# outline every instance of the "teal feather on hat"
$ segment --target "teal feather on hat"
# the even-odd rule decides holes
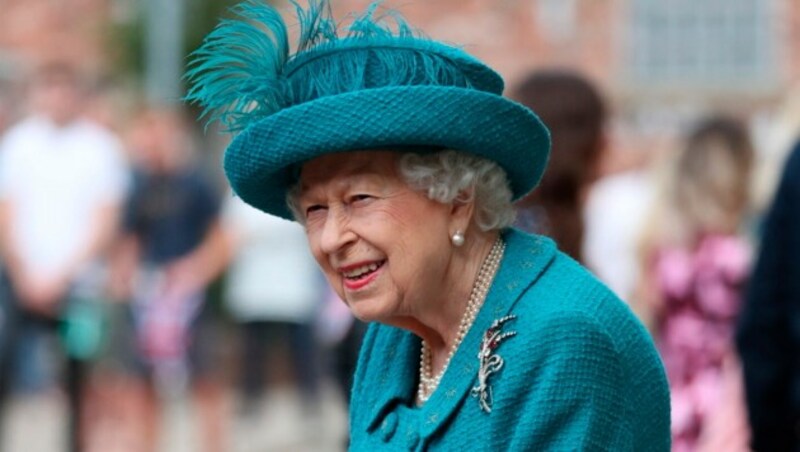
[[[379,2],[374,2],[360,15],[355,17],[345,31],[340,32],[341,25],[333,20],[329,0],[310,0],[306,10],[292,0],[299,25],[299,37],[295,55],[290,55],[286,24],[277,10],[263,1],[249,0],[231,9],[237,19],[223,20],[208,36],[201,47],[193,53],[187,78],[191,85],[186,100],[204,107],[203,116],[209,123],[218,120],[231,132],[241,131],[249,125],[282,109],[326,96],[379,87],[411,85],[430,85],[476,87],[493,92],[502,92],[502,79],[492,72],[487,78],[487,70],[470,72],[470,66],[483,66],[476,60],[454,64],[454,60],[471,59],[468,55],[453,48],[457,53],[442,52],[447,47],[426,38],[412,28],[398,12],[390,10],[378,15]]]
[[[239,130],[245,127],[249,117],[268,115],[276,111],[281,101],[280,75],[290,53],[285,23],[279,14],[271,8],[252,1],[235,6],[232,11],[243,20],[223,20],[206,38],[202,46],[194,52],[186,77],[193,85],[186,97],[187,101],[198,103],[204,107],[203,117],[208,117],[209,122],[219,120],[231,130]],[[268,32],[262,29],[258,24],[266,25]]]

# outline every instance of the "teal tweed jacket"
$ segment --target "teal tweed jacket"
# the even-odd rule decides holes
[[[351,404],[351,451],[417,450],[468,451],[668,451],[670,447],[670,412],[668,386],[663,368],[650,337],[625,304],[576,262],[557,250],[552,240],[512,230],[504,232],[507,249],[484,305],[451,362],[436,391],[422,407],[415,406],[420,348],[420,339],[407,331],[379,324],[371,324],[364,339],[354,383]],[[494,321],[508,315],[517,316],[501,325],[497,331],[517,333],[499,342],[490,352],[504,361],[501,368],[488,376],[482,392],[479,384],[480,363],[478,355],[486,333]],[[482,409],[479,397],[483,394],[490,410]]]

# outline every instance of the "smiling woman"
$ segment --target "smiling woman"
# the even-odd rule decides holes
[[[362,320],[398,325],[420,323],[412,327],[424,338],[427,328],[438,319],[428,319],[432,306],[436,317],[441,316],[439,300],[432,299],[441,289],[442,282],[452,281],[448,296],[460,295],[465,301],[473,284],[466,278],[456,277],[462,272],[475,272],[474,263],[450,243],[449,237],[457,231],[468,231],[471,203],[445,204],[430,199],[422,192],[414,190],[403,180],[398,171],[399,153],[368,151],[325,155],[305,164],[301,172],[299,202],[301,219],[305,224],[312,252],[334,288]],[[452,306],[452,322],[458,323],[463,306]],[[430,337],[428,342],[437,344],[445,341],[440,337]],[[422,218],[426,219],[425,228],[416,226]]]
[[[328,280],[357,317],[372,322],[362,348],[351,399],[351,450],[669,450],[669,401],[663,368],[647,333],[621,301],[545,237],[527,235],[509,227],[515,215],[511,203],[533,189],[541,178],[551,145],[547,129],[532,111],[501,96],[504,82],[493,70],[459,49],[419,37],[395,11],[379,18],[376,5],[354,19],[345,32],[331,17],[327,1],[314,0],[306,10],[295,5],[301,31],[296,53],[290,56],[285,23],[275,10],[254,0],[235,8],[240,18],[223,22],[197,51],[189,78],[194,84],[188,97],[238,133],[225,154],[225,171],[235,191],[246,202],[270,214],[303,223],[312,252]]]

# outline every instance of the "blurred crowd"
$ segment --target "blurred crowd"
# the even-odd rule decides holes
[[[2,284],[0,336],[0,403],[58,392],[67,420],[65,442],[54,450],[157,451],[166,401],[181,397],[190,400],[202,449],[212,451],[231,450],[228,417],[253,424],[260,414],[267,381],[296,381],[303,432],[314,434],[324,427],[319,398],[323,379],[340,389],[339,400],[346,401],[363,325],[353,320],[344,305],[327,289],[306,246],[300,225],[267,217],[225,191],[212,167],[199,155],[193,122],[178,108],[140,107],[131,112],[124,127],[114,130],[117,119],[91,101],[87,76],[68,63],[56,61],[41,65],[29,81],[27,100],[16,121],[9,121],[0,143],[0,246],[2,250]],[[14,450],[0,435],[0,446]]]
[[[102,93],[91,93],[84,73],[61,61],[38,66],[17,102],[0,92],[0,295],[0,401],[7,416],[13,400],[45,396],[58,398],[68,421],[64,443],[53,450],[157,451],[166,405],[177,397],[190,400],[203,451],[248,450],[230,421],[266,426],[262,401],[275,386],[294,390],[305,439],[314,438],[330,422],[320,404],[325,387],[336,388],[338,403],[345,404],[364,325],[354,320],[318,274],[299,225],[263,215],[228,192],[219,176],[216,154],[206,152],[194,121],[178,107],[131,106],[124,114],[104,107]],[[790,450],[795,441],[793,404],[796,333],[786,317],[800,308],[800,280],[791,250],[800,250],[800,149],[789,158],[793,134],[800,136],[800,114],[789,98],[784,115],[774,117],[773,150],[762,152],[753,144],[751,118],[714,114],[698,118],[668,142],[624,140],[614,133],[615,114],[602,93],[584,75],[560,70],[541,70],[529,76],[509,94],[538,113],[553,133],[553,149],[547,173],[538,189],[520,202],[516,227],[556,238],[561,249],[590,268],[626,302],[651,332],[663,359],[671,387],[673,451],[749,450],[751,441],[762,450]],[[8,421],[0,423],[0,447],[8,448]],[[342,431],[331,450],[340,450],[347,442]]]

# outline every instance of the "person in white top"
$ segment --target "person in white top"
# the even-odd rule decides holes
[[[296,223],[265,215],[236,197],[230,197],[224,209],[224,224],[231,254],[231,263],[227,274],[225,299],[229,311],[240,326],[243,345],[240,369],[241,413],[247,417],[253,415],[263,390],[263,374],[266,345],[279,337],[288,341],[291,362],[306,411],[309,415],[315,414],[318,403],[319,385],[318,351],[313,329],[314,321],[322,305],[325,285],[307,245],[303,228]]]
[[[234,257],[229,268],[226,295],[228,307],[234,318],[241,322],[264,320],[298,323],[311,323],[320,304],[323,285],[321,277],[306,243],[303,229],[297,224],[266,215],[243,202],[240,198],[231,196],[225,207],[224,220],[230,238],[235,246]]]
[[[111,132],[81,116],[82,85],[79,73],[66,63],[51,63],[41,68],[33,81],[31,97],[33,110],[29,116],[10,128],[0,143],[0,243],[7,287],[10,291],[7,297],[9,320],[2,332],[13,345],[17,333],[30,325],[57,327],[62,320],[70,298],[80,291],[80,296],[92,296],[91,287],[101,287],[97,277],[98,262],[116,229],[120,206],[127,187],[127,171],[121,144]],[[80,397],[80,364],[70,358],[67,375],[73,423],[77,422]],[[1,374],[8,374],[13,361],[3,352]],[[72,426],[71,449],[77,449],[77,424]]]
[[[583,211],[586,227],[583,245],[583,255],[587,266],[621,298],[630,303],[634,300],[639,279],[638,246],[648,211],[654,198],[654,189],[650,174],[646,170],[632,169],[606,176],[594,183],[589,192]],[[631,306],[636,313],[641,314],[636,306]]]

